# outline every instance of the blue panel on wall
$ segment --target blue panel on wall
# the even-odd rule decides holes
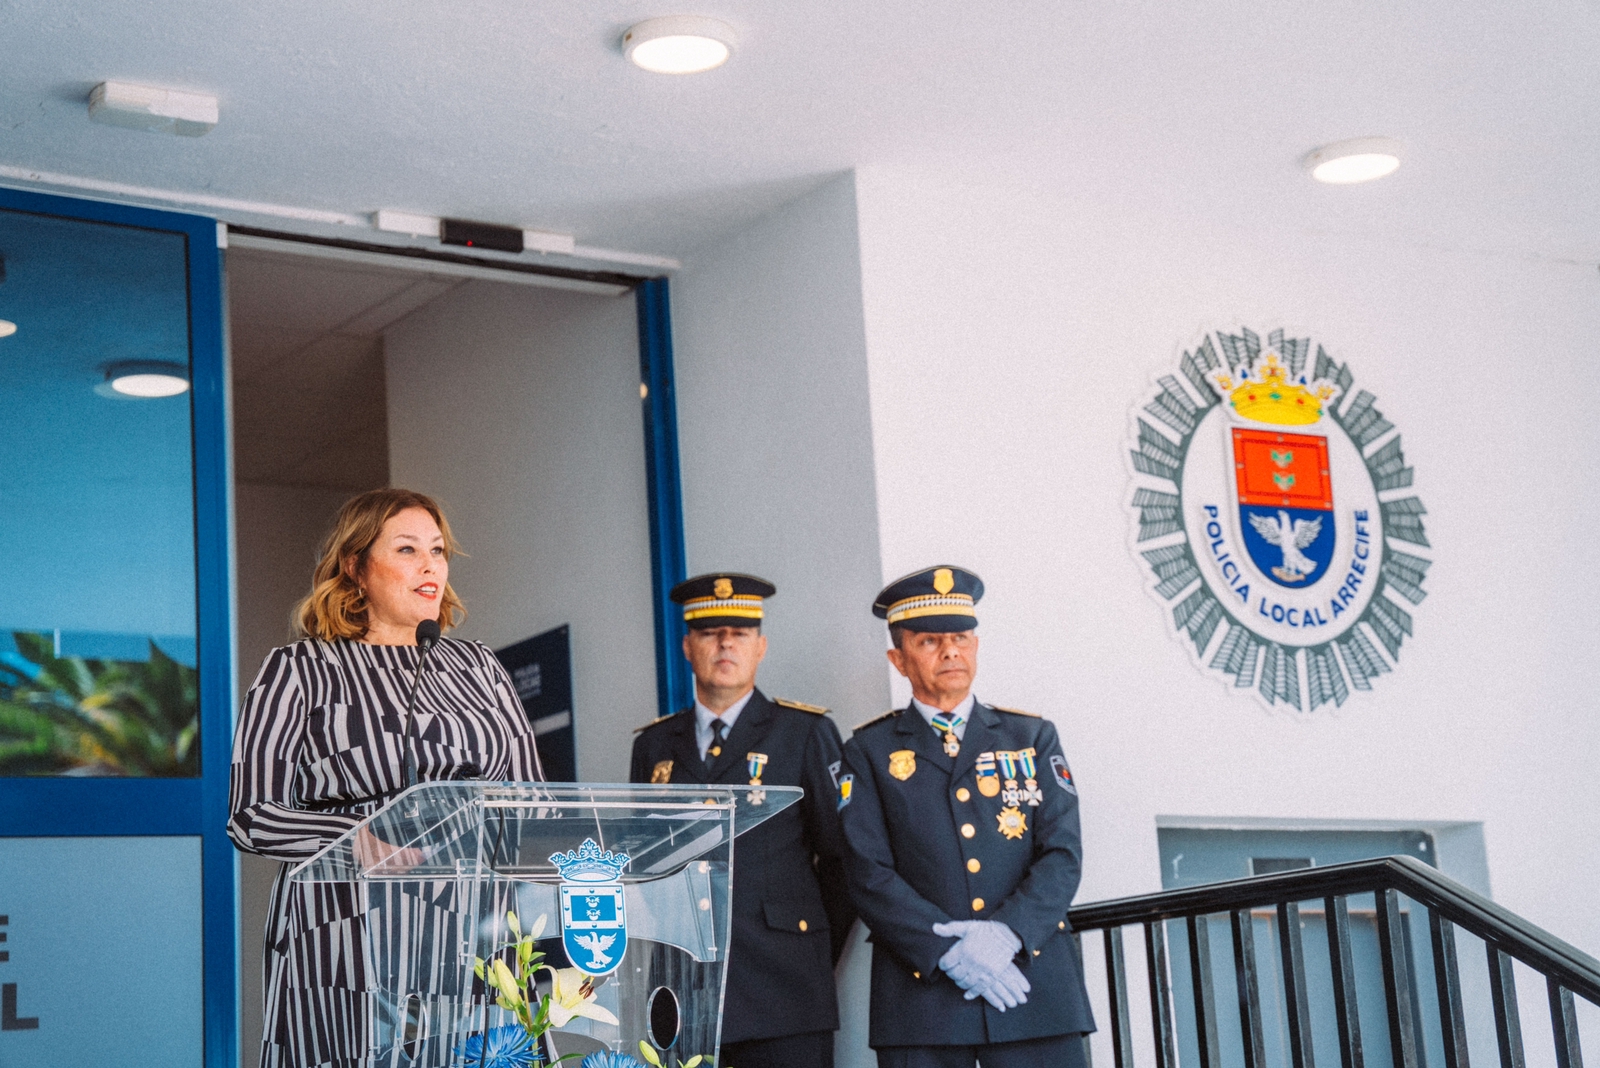
[[[0,838],[0,989],[4,994],[0,1025],[0,1065],[116,1065],[131,1068],[199,1068],[203,1054],[201,838],[197,837]]]

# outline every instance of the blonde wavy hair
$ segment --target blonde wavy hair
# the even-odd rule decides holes
[[[313,591],[296,606],[291,615],[291,636],[332,640],[361,638],[369,628],[368,606],[357,579],[366,565],[369,552],[388,520],[409,508],[423,508],[439,526],[447,561],[461,552],[439,504],[427,495],[404,489],[387,488],[365,492],[344,503],[321,549],[320,559],[313,573]],[[457,626],[466,615],[465,605],[447,582],[438,619],[443,631]]]

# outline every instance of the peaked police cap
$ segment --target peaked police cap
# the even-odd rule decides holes
[[[691,629],[708,629],[727,626],[740,627],[760,627],[763,617],[763,600],[776,592],[774,584],[755,576],[739,573],[717,572],[692,577],[676,585],[670,592],[671,600],[683,606],[684,620]]]
[[[939,565],[911,573],[889,584],[878,595],[873,604],[874,614],[891,625],[900,625],[912,631],[941,633],[973,630],[977,624],[974,606],[984,593],[984,584],[977,575],[965,569],[951,565]]]

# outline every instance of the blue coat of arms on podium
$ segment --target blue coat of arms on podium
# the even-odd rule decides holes
[[[608,975],[620,966],[627,944],[624,888],[619,877],[631,858],[627,855],[604,850],[592,839],[586,839],[578,849],[552,854],[549,858],[561,874],[560,903],[563,943],[572,965],[587,975],[598,977]]]

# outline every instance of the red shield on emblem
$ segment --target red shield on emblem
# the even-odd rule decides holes
[[[1266,430],[1233,428],[1231,434],[1241,532],[1248,552],[1259,570],[1278,584],[1290,588],[1305,587],[1321,576],[1331,561],[1335,543],[1332,482],[1330,476],[1327,439],[1320,435],[1284,433]]]

